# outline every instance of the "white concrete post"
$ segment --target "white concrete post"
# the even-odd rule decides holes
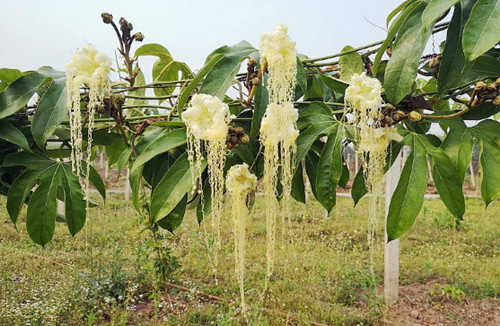
[[[57,214],[64,216],[65,216],[65,203],[63,201],[59,200],[57,200]]]
[[[126,168],[125,188],[125,192],[124,190],[125,196],[125,200],[128,201],[130,200],[131,192],[130,184],[129,179],[129,175],[130,173],[129,168]]]
[[[359,158],[357,153],[355,153],[355,174],[357,174],[359,170]]]
[[[399,239],[387,243],[387,232],[385,232],[384,266],[384,292],[385,298],[394,301],[398,301],[399,273]],[[394,164],[389,170],[386,175],[385,209],[386,223],[390,202],[393,194],[396,188],[401,172],[401,168],[402,162],[401,157],[404,153],[400,153],[395,160]]]
[[[471,177],[471,183],[474,188],[476,188],[476,186],[474,170],[472,161],[471,160],[469,167],[469,169]]]

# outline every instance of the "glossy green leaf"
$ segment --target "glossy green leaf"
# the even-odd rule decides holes
[[[61,178],[59,181],[59,185],[63,188],[65,195],[64,201],[65,203],[65,220],[71,235],[74,235],[82,229],[85,223],[86,215],[86,203],[83,196],[79,180],[72,172],[69,164],[60,164]],[[33,205],[32,200],[30,200],[29,206]]]
[[[390,26],[389,25],[393,18],[401,12],[410,4],[415,0],[406,0],[397,7],[392,11],[390,13],[387,17],[386,20],[386,26]]]
[[[373,64],[372,73],[375,77],[377,75],[382,58],[386,50],[393,42],[394,38],[401,28],[403,24],[409,15],[411,15],[416,11],[421,11],[421,1],[415,1],[406,6],[392,23],[387,33],[387,36],[380,48],[376,54]]]
[[[0,121],[0,138],[7,141],[17,145],[25,149],[30,150],[29,145],[27,140],[23,133],[18,129],[11,124],[6,121]]]
[[[26,224],[27,230],[30,237],[34,242],[43,246],[51,241],[54,233],[56,216],[57,214],[57,189],[62,172],[58,165],[54,165],[49,168],[40,174],[39,179],[39,185],[32,195],[28,206]]]
[[[302,164],[299,164],[295,172],[292,180],[291,195],[293,198],[299,202],[305,203],[305,191],[304,182],[303,169]]]
[[[344,130],[342,125],[338,124],[328,133],[328,140],[326,143],[320,156],[317,168],[316,181],[316,188],[319,201],[325,209],[329,212],[332,210],[336,202],[336,189],[342,173],[342,148],[341,144],[344,136]]]
[[[140,47],[136,50],[134,55],[135,57],[144,56],[156,56],[164,60],[173,60],[171,55],[169,51],[163,46],[159,44],[155,43],[151,43],[149,44],[145,44]]]
[[[423,12],[422,17],[422,21],[425,28],[429,28],[435,21],[455,4],[460,0],[430,0],[429,3]]]
[[[90,184],[94,186],[104,200],[106,199],[106,187],[101,177],[95,168],[91,165],[90,164],[90,169],[89,180]],[[82,178],[85,178],[86,172],[86,162],[82,160],[82,171],[81,169]]]
[[[455,6],[453,15],[448,28],[445,45],[440,63],[440,65],[437,82],[437,89],[440,94],[446,90],[453,88],[461,84],[465,62],[465,58],[462,47],[462,32],[474,4],[476,0],[464,0]]]
[[[299,135],[296,142],[297,146],[296,159],[297,164],[303,159],[305,158],[313,143],[319,136],[327,134],[336,128],[336,123],[329,121],[325,121],[312,125]]]
[[[176,161],[168,171],[153,192],[151,202],[151,215],[154,221],[156,221],[168,215],[177,205],[181,201],[185,194],[189,192],[192,188],[193,184],[192,174],[187,156],[187,153],[183,153]],[[202,161],[202,171],[206,166],[206,162]]]
[[[300,88],[302,91],[304,94],[307,88],[307,84],[306,73],[302,63],[298,57],[297,58],[296,62],[297,68],[297,74],[296,76],[297,84]]]
[[[482,55],[473,61],[465,65],[462,72],[462,78],[459,84],[465,84],[472,83],[476,81],[488,78],[496,79],[500,74],[500,60],[486,55]]]
[[[342,165],[342,173],[340,179],[338,183],[338,186],[344,189],[346,189],[346,187],[350,177],[350,172],[347,165],[345,161],[344,161]]]
[[[341,70],[341,74],[340,79],[347,82],[350,81],[352,75],[356,74],[360,74],[364,71],[364,66],[362,58],[360,54],[356,52],[352,52],[354,53],[347,54],[340,57],[339,61],[339,65]],[[352,51],[354,48],[351,46],[345,46],[341,52],[345,52]]]
[[[349,84],[341,80],[324,74],[320,74],[319,76],[322,82],[331,90],[341,94],[344,94]]]
[[[209,55],[210,60],[218,54],[222,54],[225,56],[213,66],[202,83],[199,92],[205,94],[213,95],[218,97],[223,101],[226,91],[228,90],[240,68],[242,61],[257,50],[248,43],[249,42],[243,41],[230,47],[228,46],[224,46],[216,50]]]
[[[186,142],[186,129],[176,129],[172,131],[166,129],[158,135],[155,139],[152,139],[141,153],[136,159],[132,166],[131,173],[132,173],[138,168],[156,156],[166,152],[172,149],[185,144]]]
[[[468,20],[464,28],[462,44],[466,60],[470,61],[478,57],[483,54],[500,41],[500,35],[498,32],[498,27],[500,24],[500,0],[478,0],[472,9]]]
[[[461,123],[451,127],[442,144],[441,147],[457,167],[460,175],[460,181],[463,182],[470,162],[472,158],[473,142],[473,136],[465,124]]]
[[[465,201],[462,189],[462,180],[458,168],[448,155],[439,147],[435,147],[428,141],[426,137],[420,136],[415,136],[423,145],[431,158],[432,166],[432,173],[435,187],[443,202],[451,213],[458,219],[462,219],[463,215],[465,212]]]
[[[144,166],[143,164],[140,168],[136,168],[135,170],[130,172],[129,177],[129,181],[131,192],[131,198],[133,205],[137,212],[141,213],[141,206],[139,202],[141,181]]]
[[[175,229],[177,229],[181,224],[185,214],[188,195],[186,194],[170,213],[166,216],[156,222],[160,227],[169,231],[173,233]]]
[[[479,141],[480,151],[480,164],[481,186],[481,195],[486,204],[486,207],[500,196],[500,171],[498,168],[498,162],[500,162],[500,146],[499,142],[500,134],[500,123],[493,120],[485,120],[470,129]]]
[[[263,82],[260,83],[257,88],[254,97],[254,107],[251,126],[250,136],[251,138],[256,137],[259,133],[262,119],[265,113],[268,103],[268,97],[269,95],[266,87],[267,83],[267,74],[264,74],[263,78]]]
[[[351,196],[354,202],[354,206],[356,206],[359,201],[362,197],[368,193],[368,191],[365,184],[364,173],[363,167],[361,166],[356,175],[353,181],[351,192]]]
[[[20,70],[16,69],[0,68],[0,92],[1,92],[9,85],[14,81],[21,77],[22,76],[22,72]]]
[[[319,157],[315,152],[311,151],[309,152],[308,152],[305,158],[305,163],[306,173],[308,177],[313,195],[318,200],[316,185],[317,169],[319,161]]]
[[[219,62],[223,57],[224,59],[224,54],[220,53],[213,56],[204,66],[194,77],[192,81],[185,87],[181,90],[177,104],[177,108],[178,112],[182,112],[188,100],[192,93],[197,87],[198,85],[203,79],[209,73],[213,66]]]
[[[395,42],[391,58],[387,65],[384,77],[384,87],[386,95],[391,103],[396,104],[400,102],[403,98],[411,92],[417,73],[419,62],[426,45],[432,28],[425,29],[422,23],[421,15],[425,5],[421,4],[415,7],[402,24]]]
[[[40,148],[44,148],[46,140],[50,137],[68,115],[67,100],[66,76],[64,72],[55,70],[49,67],[42,67],[37,71],[41,74],[51,79],[47,89],[41,97],[34,115],[31,126],[31,130],[34,140]]]
[[[406,144],[410,146],[411,150],[403,169],[397,186],[391,200],[388,213],[386,226],[388,242],[398,238],[407,232],[413,224],[422,206],[427,185],[428,170],[427,165],[426,151],[422,143],[413,136],[407,136]]]
[[[28,72],[9,85],[4,91],[0,93],[0,119],[11,115],[22,109],[30,100],[46,77],[36,72]]]

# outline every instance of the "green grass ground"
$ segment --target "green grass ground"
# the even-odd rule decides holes
[[[223,248],[216,282],[209,265],[202,233],[191,210],[174,236],[164,231],[163,246],[180,265],[172,274],[172,283],[223,298],[226,302],[215,302],[195,293],[168,288],[174,306],[169,306],[168,297],[157,285],[150,237],[131,206],[116,195],[107,200],[105,207],[91,209],[91,224],[73,239],[62,224],[57,226],[54,240],[43,249],[29,241],[23,222],[18,224],[18,232],[7,220],[4,198],[0,202],[0,297],[0,325],[237,325],[245,323],[238,305],[239,291],[234,275],[232,225],[229,216],[222,222]],[[268,292],[262,297],[265,272],[265,223],[261,202],[257,200],[248,223],[246,276],[245,285],[248,307],[248,323],[252,325],[307,325],[310,321],[335,325],[359,325],[398,324],[395,308],[386,306],[378,294],[383,277],[382,219],[379,224],[379,245],[375,259],[375,283],[371,277],[367,241],[367,203],[365,199],[354,209],[350,198],[338,197],[338,205],[328,217],[316,201],[306,206],[298,203],[294,210],[295,216],[286,241],[278,240],[279,247],[275,269]],[[401,240],[400,273],[401,285],[409,287],[433,283],[441,285],[419,294],[433,307],[439,308],[448,301],[464,304],[480,300],[488,300],[500,306],[500,202],[494,202],[486,211],[480,199],[468,199],[465,219],[457,231],[451,216],[439,200],[427,200],[413,228]],[[443,308],[446,320],[461,319]]]

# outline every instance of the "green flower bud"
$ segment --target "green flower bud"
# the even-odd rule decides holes
[[[422,118],[422,117],[420,113],[416,111],[413,111],[409,113],[408,117],[411,122],[417,122],[421,120]]]
[[[110,14],[106,12],[105,12],[101,13],[101,15],[102,19],[105,24],[109,24],[113,22],[113,16]]]

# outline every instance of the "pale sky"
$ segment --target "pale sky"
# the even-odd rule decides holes
[[[62,0],[56,1],[0,0],[0,23],[2,42],[0,49],[0,67],[17,68],[23,70],[33,70],[47,64],[62,71],[76,49],[90,43],[113,58],[117,44],[116,37],[110,25],[103,24],[100,15],[103,10],[113,14],[115,22],[122,16],[134,24],[134,32],[141,31],[145,36],[144,43],[160,43],[168,49],[176,60],[184,61],[194,70],[200,69],[208,53],[223,45],[232,45],[245,39],[258,48],[260,33],[271,31],[279,21],[289,26],[289,35],[297,42],[297,51],[313,58],[339,52],[346,44],[356,47],[386,38],[385,32],[367,21],[385,28],[385,18],[402,0],[379,1],[357,0],[322,1],[318,0],[301,1],[293,0],[265,1],[261,0],[245,1],[234,0],[156,1],[78,1]],[[151,62],[155,59],[140,58],[147,79],[150,73]]]

